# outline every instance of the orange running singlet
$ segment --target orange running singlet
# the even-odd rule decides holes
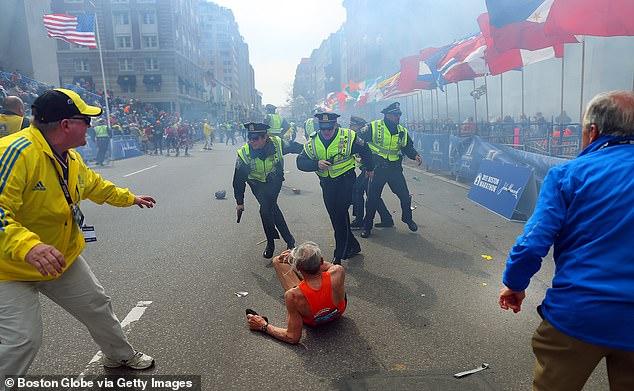
[[[322,284],[321,289],[317,290],[312,289],[304,280],[298,286],[308,301],[313,316],[309,318],[303,318],[304,323],[314,326],[326,323],[341,316],[345,310],[347,302],[345,298],[337,307],[333,302],[330,272],[322,272]]]

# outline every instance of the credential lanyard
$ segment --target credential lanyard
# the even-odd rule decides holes
[[[71,210],[74,219],[80,229],[84,226],[84,216],[77,204],[73,202],[70,192],[68,188],[66,180],[60,175],[53,159],[50,159],[54,167],[56,173],[58,177],[59,183],[68,204]]]

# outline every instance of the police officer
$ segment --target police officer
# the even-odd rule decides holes
[[[316,129],[315,125],[316,119],[315,117],[311,117],[307,119],[306,119],[303,126],[305,139],[307,140],[311,137],[310,136]]]
[[[374,175],[374,164],[370,150],[364,141],[356,136],[355,132],[349,129],[339,127],[337,122],[338,114],[334,113],[320,113],[315,115],[318,121],[319,131],[311,135],[302,152],[297,158],[297,165],[299,170],[308,172],[315,171],[319,177],[323,195],[323,199],[333,227],[335,237],[334,264],[341,264],[341,260],[350,258],[361,251],[360,245],[351,232],[348,210],[352,200],[352,189],[356,178],[354,154],[359,154],[370,178]]]
[[[283,137],[290,128],[289,123],[280,115],[276,113],[277,107],[271,104],[267,104],[265,107],[266,113],[264,123],[268,125],[269,129],[268,133],[276,136]]]
[[[100,122],[100,124],[94,127],[95,131],[97,146],[96,164],[101,166],[105,165],[104,164],[105,157],[110,145],[111,131],[104,122]]]
[[[365,168],[362,164],[359,168],[361,169],[361,173],[357,177],[353,189],[353,215],[355,218],[350,224],[351,228],[363,228],[363,225],[365,200],[364,196],[367,191],[368,185],[368,177],[367,177]],[[379,199],[377,210],[381,218],[381,222],[374,225],[377,227],[392,227],[394,224],[393,219],[381,197]],[[367,123],[363,118],[355,116],[351,116],[350,121],[350,129],[356,132],[360,132],[365,127]]]
[[[363,230],[360,235],[364,238],[370,237],[374,217],[383,188],[387,183],[400,200],[402,212],[402,219],[411,231],[417,231],[418,227],[412,218],[411,201],[408,188],[402,170],[402,158],[404,154],[410,158],[417,161],[418,165],[422,165],[422,158],[415,149],[407,129],[399,124],[401,115],[400,104],[396,101],[381,111],[384,115],[384,119],[373,121],[361,135],[367,143],[373,154],[376,164],[376,172],[374,178],[370,183]]]
[[[268,125],[261,123],[246,123],[248,142],[238,152],[233,180],[234,196],[236,200],[236,209],[240,214],[244,209],[244,193],[247,182],[260,205],[259,211],[267,241],[267,245],[263,253],[263,257],[268,259],[272,257],[275,249],[274,239],[278,239],[281,235],[287,244],[288,249],[295,248],[295,239],[291,234],[283,215],[277,203],[277,199],[284,179],[284,172],[283,168],[284,160],[283,155],[290,153],[300,153],[303,145],[293,142],[284,142],[280,137],[267,134]]]

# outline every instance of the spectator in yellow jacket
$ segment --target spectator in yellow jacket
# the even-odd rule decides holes
[[[86,242],[95,240],[94,228],[85,226],[79,204],[82,199],[123,207],[134,205],[151,208],[156,202],[151,196],[136,196],[127,189],[119,188],[86,166],[81,157],[73,148],[86,144],[86,133],[92,118],[101,115],[101,108],[89,106],[73,91],[62,89],[44,91],[32,104],[33,123],[30,127],[0,140],[0,170],[6,174],[0,184],[0,322],[0,378],[9,375],[25,375],[41,344],[43,331],[40,310],[39,293],[43,294],[65,309],[86,326],[104,355],[102,363],[107,367],[126,366],[133,369],[146,369],[154,364],[153,358],[136,350],[130,345],[112,308],[109,298],[81,254]]]

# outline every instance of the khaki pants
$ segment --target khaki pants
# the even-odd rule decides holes
[[[0,391],[4,390],[4,376],[9,375],[24,376],[41,346],[43,330],[39,297],[41,292],[84,324],[105,355],[114,360],[125,360],[134,356],[134,350],[129,343],[111,306],[110,297],[106,295],[103,288],[81,255],[80,255],[61,277],[55,280],[36,282],[10,281],[0,283]]]
[[[536,359],[533,387],[533,391],[574,391],[581,390],[598,363],[605,357],[606,361],[609,381],[611,391],[634,391],[634,352],[613,349],[584,342],[578,339],[570,337],[554,328],[548,321],[543,320],[535,332],[532,339],[532,346]]]

